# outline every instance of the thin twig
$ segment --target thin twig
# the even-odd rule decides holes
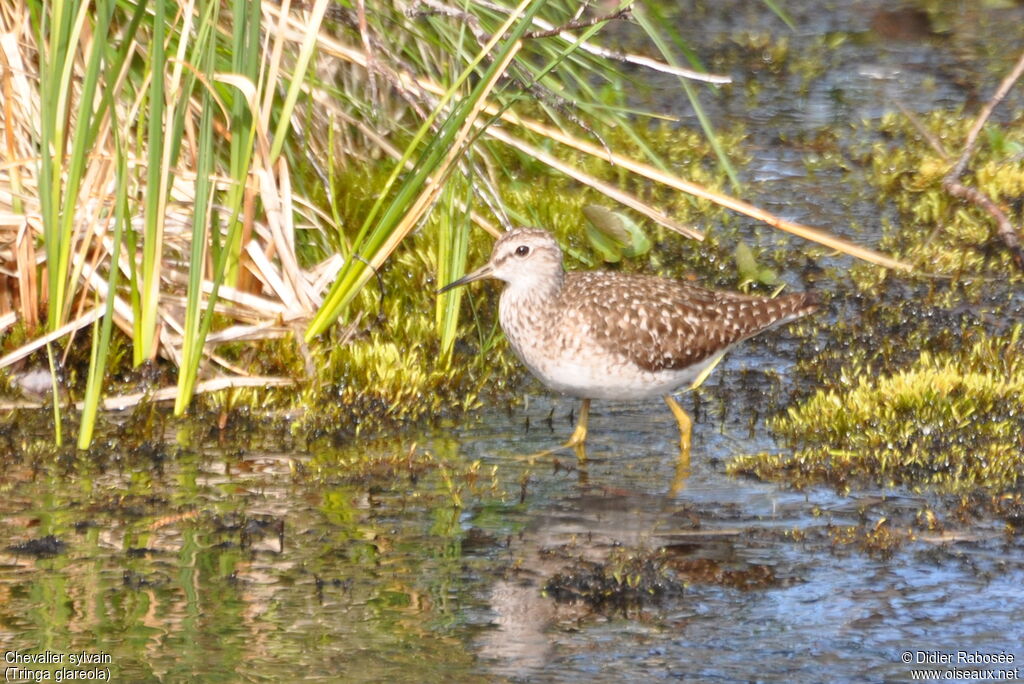
[[[950,195],[974,204],[991,215],[995,221],[997,235],[1005,245],[1018,269],[1024,272],[1024,252],[1021,247],[1020,236],[1003,209],[994,201],[979,190],[963,185],[960,180],[974,152],[980,132],[996,107],[1024,72],[1024,53],[1022,53],[1013,70],[1005,77],[996,91],[982,110],[967,136],[961,155],[948,174],[943,178],[942,185]]]
[[[591,143],[578,139],[537,121],[520,117],[513,112],[501,113],[502,120],[522,127],[562,144],[656,182],[764,222],[773,227],[886,268],[908,271],[914,270],[909,264],[829,234],[821,230],[784,219],[751,204],[663,171],[643,162],[616,153],[607,154]],[[492,137],[499,137],[492,130],[501,130],[495,127],[487,133]],[[497,108],[492,108],[489,113],[497,113]],[[592,186],[603,192],[601,188]]]
[[[1005,77],[992,97],[983,109],[967,137],[964,148],[959,159],[947,176],[948,179],[957,180],[962,174],[974,151],[978,135],[996,107],[1002,100],[1024,72],[1024,54],[1023,52],[1013,70]]]
[[[235,388],[257,388],[290,386],[296,384],[294,380],[289,378],[256,376],[251,377],[220,377],[197,383],[194,388],[193,393],[197,395],[203,393]],[[147,400],[153,402],[175,400],[180,389],[176,386],[170,386],[151,392],[143,392],[109,397],[104,400],[102,406],[104,410],[112,411],[125,409]]]
[[[539,148],[513,136],[500,126],[492,126],[487,129],[488,136],[503,142],[532,158],[594,189],[612,199],[646,216],[652,220],[686,237],[700,241],[705,238],[702,232],[679,223],[660,210],[640,200],[629,193],[601,180]]]
[[[26,357],[36,350],[64,336],[73,331],[91,324],[100,318],[103,314],[103,307],[97,306],[77,319],[68,323],[61,327],[14,350],[0,359],[0,368],[6,367]]]
[[[523,35],[524,39],[534,39],[550,37],[558,35],[566,31],[576,30],[589,27],[603,22],[616,20],[622,18],[628,18],[631,14],[631,7],[627,6],[617,11],[602,16],[596,17],[586,20],[573,20],[561,26],[545,30],[528,32]]]
[[[950,195],[972,203],[990,214],[996,222],[997,234],[1009,251],[1017,268],[1024,271],[1024,252],[1021,247],[1020,237],[1004,211],[990,198],[980,191],[947,178],[943,182],[943,186]]]
[[[716,192],[668,173],[644,163],[614,153],[568,135],[553,127],[521,117],[510,111],[506,111],[490,103],[484,110],[491,115],[498,115],[505,122],[524,127],[538,134],[592,156],[678,190],[715,203],[769,224],[776,228],[883,267],[907,271],[914,270],[909,264],[828,234],[815,228],[786,220],[743,201]],[[349,62],[365,67],[365,56],[360,52],[326,35],[321,40],[321,50]],[[401,80],[438,95],[444,93],[444,88],[426,78],[418,78],[407,72],[399,73]],[[486,134],[490,137],[496,137],[490,128]],[[600,193],[605,191],[601,188],[594,186]]]
[[[908,109],[901,102],[895,102],[897,107],[918,132],[940,157],[944,161],[949,161],[949,155],[936,135],[928,129],[916,114]]]

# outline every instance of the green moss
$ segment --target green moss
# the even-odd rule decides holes
[[[795,453],[745,455],[732,460],[727,469],[732,474],[748,474],[771,480],[786,480],[798,486],[826,482],[845,489],[853,482],[864,481],[881,486],[903,486],[957,493],[982,487],[998,494],[1019,490],[1024,482],[1024,411],[1019,400],[1024,394],[1024,350],[1021,343],[1022,327],[1018,324],[1008,336],[982,339],[959,353],[923,353],[908,369],[879,377],[867,367],[844,374],[850,379],[844,388],[821,390],[774,422],[774,429],[797,447]]]
[[[474,288],[473,301],[479,301],[480,314],[462,317],[455,353],[449,363],[440,357],[435,312],[432,252],[427,243],[429,236],[417,235],[401,248],[382,275],[383,294],[375,281],[362,293],[359,310],[367,312],[348,326],[339,323],[327,338],[310,347],[311,363],[315,376],[302,392],[292,396],[295,407],[301,410],[300,427],[314,432],[373,433],[385,427],[443,413],[445,409],[464,411],[478,406],[481,392],[519,376],[519,371],[492,322],[496,313],[495,288],[486,286]],[[483,239],[470,250],[471,262],[482,261],[485,247]]]
[[[960,277],[998,273],[1020,280],[1010,255],[994,235],[994,219],[983,210],[949,195],[941,183],[954,164],[973,121],[960,110],[932,112],[921,120],[921,127],[945,149],[941,154],[913,123],[900,113],[884,116],[870,135],[870,140],[854,151],[854,156],[869,169],[869,181],[880,194],[880,199],[891,203],[896,209],[896,220],[883,226],[884,236],[880,248],[914,264],[920,272]],[[1024,141],[1024,128],[1016,124],[998,128],[990,124],[991,134],[980,136],[978,147],[961,182],[984,193],[1005,211],[1013,225],[1020,225],[1024,217],[1019,199],[1024,189],[1024,162],[1016,152]],[[854,280],[866,291],[876,286],[880,277],[877,269],[859,265],[854,270]]]

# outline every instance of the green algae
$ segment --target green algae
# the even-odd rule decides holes
[[[974,118],[957,109],[936,111],[920,118],[919,126],[902,114],[887,114],[871,132],[871,140],[853,150],[854,159],[869,169],[868,181],[879,193],[879,199],[896,209],[896,218],[885,225],[881,248],[915,265],[919,273],[966,279],[1004,274],[1015,281],[1022,279],[1009,254],[994,235],[994,219],[981,209],[950,196],[942,182],[954,165]],[[1020,225],[1024,217],[1019,199],[1024,192],[1024,160],[1017,151],[1024,140],[1023,114],[1017,113],[1006,124],[988,123],[961,183],[982,192],[1004,210],[1013,225]],[[853,270],[854,279],[864,291],[874,287],[884,275],[877,270],[858,265]]]
[[[826,483],[845,493],[865,485],[953,495],[952,505],[975,515],[985,510],[1014,524],[1014,500],[1024,487],[1024,413],[1019,402],[1024,385],[1020,325],[1012,325],[1020,306],[1018,287],[1023,278],[995,234],[992,216],[949,195],[943,184],[958,155],[974,118],[957,109],[931,112],[917,121],[898,113],[856,126],[852,147],[818,136],[827,145],[812,148],[806,164],[811,173],[838,167],[851,174],[850,201],[879,205],[882,217],[880,249],[915,265],[915,273],[901,276],[858,262],[845,275],[833,274],[839,288],[825,298],[835,320],[810,320],[811,337],[824,342],[812,357],[806,355],[796,364],[805,381],[796,391],[798,403],[770,426],[794,451],[743,455],[730,461],[727,472],[786,482],[797,488]],[[1015,225],[1021,224],[1024,163],[1019,153],[1023,131],[1020,113],[987,125],[961,183],[983,191],[1006,212]],[[884,556],[901,542],[885,529],[875,530],[862,526],[835,533],[833,544],[854,546]]]
[[[934,353],[925,351],[905,369],[880,376],[867,367],[850,372],[843,388],[823,388],[773,422],[774,431],[796,446],[794,453],[743,455],[731,461],[727,469],[730,474],[746,474],[769,480],[785,480],[798,487],[825,482],[845,491],[857,483],[961,493],[980,488],[998,495],[1018,491],[1024,483],[1024,410],[1019,399],[1024,395],[1024,349],[1021,342],[1022,326],[1017,324],[1008,335],[980,339],[958,353]]]
[[[426,236],[416,235],[410,246],[401,248],[381,277],[382,291],[374,292],[364,314],[346,327],[338,326],[324,339],[311,344],[309,364],[313,375],[304,381],[303,390],[291,399],[292,407],[301,414],[296,427],[313,433],[372,434],[384,428],[441,414],[446,410],[467,411],[479,405],[479,395],[491,386],[502,386],[519,375],[510,357],[500,353],[503,345],[493,321],[495,307],[487,306],[460,325],[454,359],[446,363],[442,357],[434,312],[434,292],[439,285],[431,280],[434,267]],[[470,249],[470,258],[483,258],[481,243]]]

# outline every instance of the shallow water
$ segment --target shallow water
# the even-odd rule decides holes
[[[845,540],[846,531],[912,527],[917,511],[940,501],[904,491],[801,492],[725,474],[725,462],[735,454],[780,449],[763,423],[805,391],[794,360],[815,351],[781,330],[741,346],[684,405],[696,415],[693,457],[685,479],[678,476],[675,422],[660,402],[594,404],[585,470],[567,453],[531,464],[523,457],[567,438],[575,402],[548,396],[527,384],[527,403],[510,409],[489,400],[482,414],[385,440],[360,440],[337,447],[304,443],[236,421],[223,436],[194,427],[142,448],[118,441],[97,461],[37,459],[27,447],[7,459],[0,481],[0,538],[16,548],[0,549],[0,647],[9,668],[18,654],[50,651],[76,673],[108,671],[119,681],[492,681],[496,679],[540,681],[903,681],[947,655],[958,670],[1014,669],[1024,660],[1024,550],[1002,521],[972,520],[939,534],[924,527],[892,550]],[[740,118],[751,131],[748,198],[787,217],[872,242],[885,213],[857,183],[857,170],[807,173],[805,139],[821,129],[882,116],[897,100],[916,112],[957,105],[976,96],[973,87],[996,82],[1023,38],[1024,9],[957,3],[939,18],[955,36],[895,39],[871,32],[881,1],[790,9],[799,26],[789,49],[810,51],[830,34],[849,34],[833,48],[817,50],[826,65],[801,94],[799,77],[751,69],[763,86],[755,93],[703,99],[717,122]],[[554,600],[553,577],[574,580],[584,569],[658,550],[682,592],[598,606]],[[730,46],[742,31],[784,31],[760,3],[718,3],[691,19],[710,49],[709,64],[745,52]],[[957,652],[1014,655],[1013,664],[957,664]],[[651,99],[675,103],[680,90],[670,79],[654,79]],[[775,233],[750,223],[749,235],[773,245]],[[71,653],[87,653],[102,663],[69,666]],[[51,664],[26,666],[37,678],[60,670]],[[58,542],[15,547],[53,535]],[[730,69],[735,76],[748,72],[742,61]],[[686,118],[682,99],[672,108]],[[841,316],[857,312],[837,304]]]
[[[894,520],[920,506],[920,499],[895,492],[861,492],[846,498],[825,490],[798,493],[722,474],[722,458],[769,438],[759,433],[750,439],[740,415],[718,422],[707,409],[698,428],[690,475],[678,493],[668,492],[675,473],[675,425],[661,404],[595,406],[587,472],[519,458],[570,431],[564,415],[545,425],[552,401],[536,395],[525,410],[493,412],[451,434],[439,430],[409,436],[403,444],[367,443],[336,450],[296,447],[285,453],[217,448],[175,449],[153,460],[136,454],[119,464],[32,475],[26,465],[0,505],[0,535],[19,540],[52,533],[68,546],[52,558],[8,550],[0,554],[0,643],[4,651],[109,654],[111,671],[120,681],[255,680],[287,678],[414,681],[511,679],[557,681],[682,678],[687,680],[892,681],[908,679],[903,651],[1010,653],[1021,659],[1024,559],[1018,539],[1006,538],[996,523],[977,523],[952,540],[923,537],[884,558],[834,543],[829,530],[887,516]],[[555,601],[542,590],[551,578],[625,550],[631,554],[662,549],[673,561],[708,569],[689,576],[683,595],[595,608]],[[303,476],[319,459],[384,461],[407,454],[414,440],[416,452],[446,465],[468,504],[456,509],[441,472],[425,467],[416,478],[392,473]],[[482,474],[499,465],[498,490],[469,497],[461,471],[479,458]],[[61,498],[50,493],[75,471],[82,489]],[[733,396],[735,371],[725,368],[724,382],[706,393]],[[721,571],[736,573],[740,581],[724,580]],[[556,417],[569,407],[558,400]]]
[[[903,650],[942,651],[1021,652],[1024,560],[1018,543],[1005,548],[998,525],[972,529],[973,540],[946,545],[930,539],[885,560],[835,549],[827,540],[827,526],[856,525],[863,514],[875,519],[919,504],[894,493],[869,492],[842,498],[829,492],[791,493],[771,486],[724,476],[717,458],[762,440],[748,440],[736,421],[726,421],[724,434],[709,426],[698,430],[698,454],[684,489],[674,496],[665,496],[673,474],[673,426],[667,412],[638,406],[617,408],[593,415],[594,446],[586,485],[573,473],[537,475],[541,482],[527,519],[509,544],[509,555],[543,578],[565,569],[569,559],[543,551],[570,545],[566,555],[606,556],[612,547],[670,548],[682,558],[714,561],[733,570],[767,567],[772,577],[766,586],[744,590],[696,580],[682,599],[634,611],[627,617],[613,613],[579,619],[579,612],[537,596],[536,582],[514,575],[491,589],[491,606],[499,626],[477,642],[498,673],[529,678],[576,681],[586,677],[715,680],[828,681],[850,679],[890,681],[910,678],[909,668],[900,661]],[[533,448],[545,440],[532,438],[516,444]],[[791,537],[793,529],[805,533],[801,542]],[[600,425],[629,425],[609,432]]]

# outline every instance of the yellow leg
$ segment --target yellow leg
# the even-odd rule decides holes
[[[681,453],[689,454],[691,444],[692,420],[686,412],[670,394],[664,397],[665,402],[677,420],[680,432],[680,447]]]
[[[544,457],[561,450],[572,448],[575,452],[580,463],[586,462],[585,445],[590,403],[590,399],[583,399],[580,411],[580,415],[575,428],[568,441],[559,447],[548,449],[533,454],[528,458],[531,463],[539,458]]]
[[[586,439],[589,414],[590,400],[586,398],[581,401],[580,415],[575,428],[569,440],[563,446],[563,448],[573,448],[578,451],[584,446]]]
[[[676,495],[682,488],[690,473],[690,462],[692,419],[673,397],[667,394],[664,398],[665,402],[677,420],[680,433],[680,450],[674,480],[670,492]]]

